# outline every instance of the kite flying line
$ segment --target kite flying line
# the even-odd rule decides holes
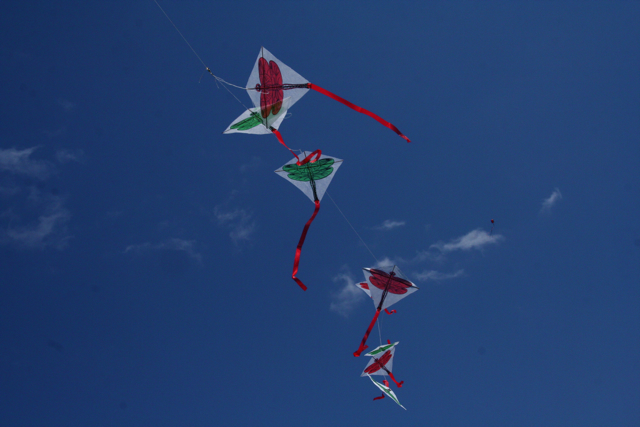
[[[372,256],[376,261],[379,265],[379,261],[366,243],[364,241],[362,238],[345,215],[331,196],[329,192],[327,190],[326,193],[329,197],[340,213],[360,240],[361,242],[366,248]]]
[[[221,78],[213,74],[211,70],[202,59],[195,50],[173,21],[166,12],[160,5],[157,0],[153,0],[154,2],[173,26],[184,41],[205,68],[208,73],[216,79],[216,81],[220,82],[231,95],[247,110],[249,109],[242,101],[233,94],[226,85],[227,85],[241,89],[247,89],[247,88],[232,84]]]

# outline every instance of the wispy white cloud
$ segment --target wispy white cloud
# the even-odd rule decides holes
[[[550,212],[552,208],[556,203],[562,199],[562,195],[559,189],[555,187],[555,189],[549,197],[543,200],[542,205],[540,212],[541,214],[550,213]]]
[[[61,149],[56,152],[56,158],[58,162],[62,164],[72,162],[83,162],[84,154],[83,150],[69,150]]]
[[[58,99],[58,103],[65,111],[69,112],[75,109],[76,105],[76,104],[68,100],[61,98]]]
[[[378,268],[392,266],[396,265],[398,262],[394,260],[387,257],[385,257],[380,260],[379,260],[374,264],[375,268]]]
[[[426,270],[420,273],[415,276],[417,280],[426,282],[427,281],[439,281],[456,278],[464,275],[464,269],[460,269],[453,273],[443,273],[438,271],[432,270]]]
[[[331,294],[332,301],[330,305],[330,310],[335,312],[346,318],[353,310],[358,303],[367,297],[365,293],[355,285],[354,281],[350,274],[346,273],[342,273],[334,277],[333,281],[343,283],[343,286],[337,291]]]
[[[253,156],[248,162],[241,165],[240,168],[240,172],[242,172],[243,173],[256,168],[261,164],[261,160],[259,157]]]
[[[375,226],[374,229],[379,230],[387,231],[390,230],[400,227],[404,226],[406,223],[405,221],[385,220],[382,224]]]
[[[53,171],[53,167],[49,162],[41,160],[34,160],[29,156],[38,148],[37,146],[22,150],[16,150],[15,148],[5,149],[0,149],[0,171],[5,171],[14,174],[23,175],[42,180],[47,179]]]
[[[25,226],[12,227],[7,229],[6,236],[13,241],[27,248],[43,248],[47,246],[52,246],[58,249],[64,249],[71,237],[67,233],[67,224],[71,216],[69,211],[63,207],[63,203],[61,197],[50,196],[48,204],[44,212],[38,219],[37,223]]]
[[[225,227],[231,230],[229,235],[236,245],[237,245],[243,241],[249,241],[252,235],[257,228],[256,222],[253,220],[252,215],[248,213],[243,209],[225,210],[220,206],[216,206],[214,209],[214,214],[219,226]]]
[[[454,239],[447,243],[439,242],[431,245],[430,248],[435,248],[444,253],[459,250],[467,251],[474,249],[481,249],[488,245],[497,243],[503,239],[502,235],[496,234],[491,235],[484,230],[480,229],[475,229],[463,236]]]
[[[142,254],[153,251],[162,250],[170,250],[183,251],[196,261],[201,262],[202,258],[201,254],[196,251],[196,242],[193,240],[187,240],[176,238],[172,238],[160,243],[154,244],[149,242],[133,245],[129,245],[123,252],[127,254]]]

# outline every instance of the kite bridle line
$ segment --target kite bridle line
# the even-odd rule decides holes
[[[211,70],[205,63],[188,41],[186,38],[171,19],[164,9],[160,5],[157,0],[153,0],[158,7],[173,26],[178,33],[194,54],[202,64],[207,72],[219,82],[236,100],[239,103],[248,111],[251,112],[249,108],[227,87],[230,86],[241,89],[248,90],[254,90],[256,89],[248,88],[232,84],[221,78],[213,74]]]

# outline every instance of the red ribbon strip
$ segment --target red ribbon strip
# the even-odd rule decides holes
[[[317,214],[319,210],[320,206],[320,201],[316,200],[315,203],[315,209],[313,214],[306,224],[301,235],[296,251],[293,268],[292,279],[306,292],[307,288],[303,283],[303,282],[296,277],[298,270],[299,263],[301,252],[302,247],[304,243],[308,230],[310,226]]]
[[[393,373],[392,372],[388,372],[390,377],[394,382],[397,386],[397,387],[401,388],[404,381],[401,381],[399,384],[393,375]]]
[[[392,130],[408,142],[411,142],[405,135],[401,133],[399,129],[394,125],[375,114],[344,99],[312,83],[308,83],[308,88],[312,89],[325,95],[351,108],[356,111],[366,115],[374,119],[380,123],[384,126]]]
[[[382,399],[385,397],[385,393],[383,393],[382,396],[374,398],[373,400],[377,400]],[[386,387],[390,387],[389,384],[389,383],[386,379],[384,380],[383,381],[383,382]]]
[[[318,149],[310,154],[301,161],[298,159],[299,160],[296,164],[299,166],[301,166],[307,163],[315,163],[320,158],[322,153],[320,149]],[[310,159],[313,157],[317,157],[313,160]]]
[[[274,133],[277,138],[282,145],[286,148],[295,156],[298,161],[297,163],[300,164],[300,160],[297,154],[291,150],[285,143],[280,132],[276,129],[275,128],[271,128],[272,133]]]
[[[390,311],[386,308],[383,310],[389,315],[390,315],[397,312],[395,309]]]
[[[359,357],[362,352],[363,351],[369,347],[365,345],[365,344],[372,329],[380,313],[380,310],[378,309],[375,314],[372,321],[369,326],[363,338],[357,351],[353,353],[354,357]]]

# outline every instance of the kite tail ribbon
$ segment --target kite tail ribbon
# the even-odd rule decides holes
[[[385,379],[384,381],[383,379],[383,383],[386,387],[390,387],[389,382]],[[374,398],[373,400],[379,400],[384,398],[385,396],[384,392],[382,395],[382,396]]]
[[[297,154],[290,149],[285,143],[280,132],[276,129],[272,127],[270,129],[275,135],[281,144],[291,152],[298,160],[298,165],[300,161],[300,160]]]
[[[365,345],[365,344],[371,331],[372,331],[374,325],[381,311],[380,309],[377,309],[372,321],[369,326],[363,338],[357,351],[353,353],[354,357],[359,357],[362,352],[363,351],[369,347]]]
[[[320,149],[314,151],[306,157],[301,161],[298,158],[297,166],[301,166],[307,163],[313,163],[320,159],[322,152]],[[312,159],[315,155],[315,159],[312,160]]]
[[[394,309],[390,311],[386,308],[383,310],[389,315],[396,313],[397,311]]]
[[[297,246],[294,262],[292,278],[305,292],[307,288],[300,279],[297,278],[296,275],[298,271],[299,262],[302,248],[309,228],[311,224],[316,216],[319,210],[320,206],[320,201],[316,199],[315,204],[315,209],[313,214],[306,224],[304,228]]]
[[[394,382],[397,386],[397,387],[401,388],[404,381],[400,381],[402,382],[398,383],[394,376],[392,372],[388,372],[388,373],[390,377]]]
[[[356,111],[366,115],[374,119],[380,123],[384,126],[392,130],[408,142],[411,141],[394,125],[375,114],[344,99],[312,83],[308,83],[308,88],[312,89],[325,95],[351,108]]]

